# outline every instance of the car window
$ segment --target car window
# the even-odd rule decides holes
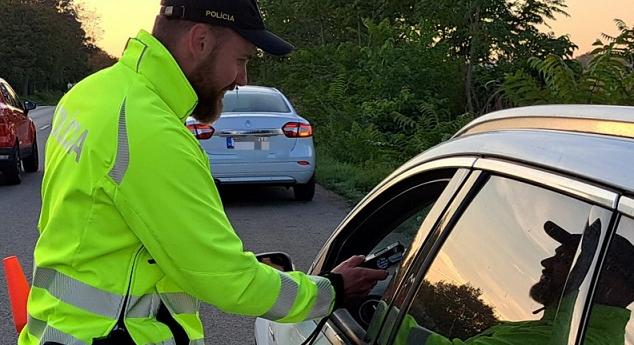
[[[2,96],[2,99],[4,99],[4,101],[10,105],[13,105],[7,89],[4,83],[0,83],[0,92]]]
[[[634,306],[634,220],[623,216],[619,223],[616,234],[611,240],[606,257],[603,263],[594,297],[591,313],[586,327],[584,345],[596,344],[601,340],[608,340],[608,344],[617,344],[634,345],[634,317],[632,313]]]
[[[20,103],[19,98],[15,92],[11,87],[11,86],[7,84],[6,87],[9,97],[10,102],[17,108],[21,109],[23,108],[21,104]]]
[[[588,225],[592,205],[552,191],[506,178],[493,176],[488,180],[459,217],[422,279],[395,335],[395,344],[449,344],[453,341],[474,344],[487,339],[500,344],[547,344],[555,337],[567,337],[572,311],[581,282],[585,279],[591,260],[594,256],[603,224],[601,218]],[[581,234],[589,234],[584,236],[585,250],[578,252]],[[561,344],[558,340],[551,344]],[[576,266],[572,269],[573,259]]]
[[[417,174],[405,179],[380,192],[359,209],[339,233],[331,245],[332,249],[327,256],[323,269],[330,270],[338,263],[353,255],[362,254],[368,259],[379,253],[387,251],[386,255],[380,256],[381,260],[374,261],[374,266],[386,269],[389,273],[388,278],[375,286],[367,297],[348,300],[343,309],[338,310],[333,318],[334,322],[342,329],[358,329],[353,337],[346,335],[351,343],[364,342],[355,340],[364,339],[376,335],[385,316],[385,306],[402,277],[401,271],[405,272],[411,263],[411,248],[421,246],[431,230],[436,220],[469,173],[469,169],[447,169]]]
[[[223,100],[223,112],[257,113],[288,113],[291,111],[281,95],[277,94],[264,93],[242,92],[239,91],[235,92],[226,93]]]

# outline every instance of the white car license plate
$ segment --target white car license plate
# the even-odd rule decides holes
[[[267,151],[270,149],[270,143],[267,137],[250,137],[241,138],[227,137],[227,149],[243,150]]]

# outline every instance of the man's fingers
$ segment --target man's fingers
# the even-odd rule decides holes
[[[378,280],[382,280],[386,279],[389,274],[386,270],[373,269],[365,268],[360,268],[358,269],[363,270],[363,275],[365,279],[370,280],[374,280],[374,281]]]
[[[365,261],[365,256],[361,255],[356,255],[351,257],[345,261],[346,266],[351,267],[356,267],[363,263],[364,259]]]

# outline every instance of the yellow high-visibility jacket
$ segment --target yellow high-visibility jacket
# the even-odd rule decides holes
[[[283,273],[258,262],[253,254],[245,251],[226,216],[210,171],[208,158],[184,123],[197,104],[197,96],[177,63],[164,46],[147,32],[141,31],[137,37],[129,41],[121,60],[112,67],[99,72],[78,83],[60,102],[54,114],[52,130],[46,149],[46,161],[42,192],[43,202],[39,225],[40,236],[34,252],[35,271],[28,303],[29,321],[19,337],[19,345],[40,344],[50,341],[65,344],[89,344],[112,334],[113,330],[126,330],[136,344],[175,344],[174,335],[167,325],[156,318],[159,308],[165,308],[186,334],[189,344],[203,344],[204,334],[198,312],[200,300],[227,312],[262,317],[280,322],[294,322],[329,315],[335,300],[335,290],[328,279],[299,272]]]

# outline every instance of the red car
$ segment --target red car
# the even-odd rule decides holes
[[[29,101],[22,103],[19,99],[16,93],[7,82],[0,78],[0,170],[9,184],[21,184],[23,171],[30,172],[36,172],[38,169],[38,153],[35,127],[34,123],[27,115],[29,111],[36,108],[36,104]]]

